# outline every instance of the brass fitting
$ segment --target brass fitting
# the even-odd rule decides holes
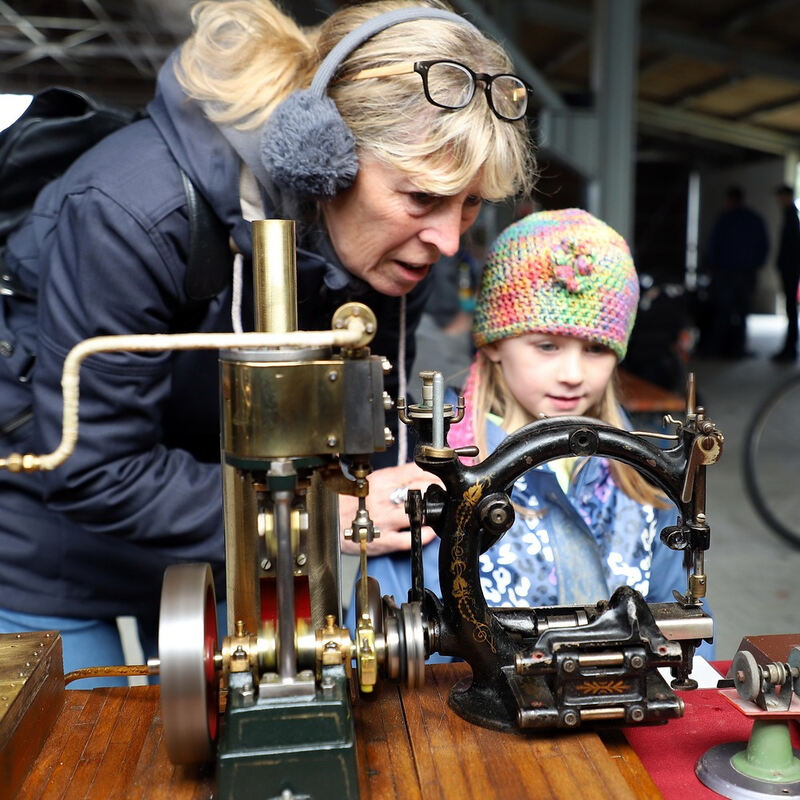
[[[689,591],[692,596],[699,599],[706,596],[706,575],[695,573],[689,576]]]
[[[348,302],[337,309],[334,313],[332,320],[332,330],[349,329],[360,333],[361,337],[347,352],[348,357],[360,357],[368,354],[365,348],[373,339],[377,330],[377,319],[373,311],[363,303],[353,302]]]
[[[336,625],[336,616],[326,614],[324,627],[316,631],[316,668],[317,676],[321,677],[322,666],[343,665],[349,679],[352,674],[352,656],[354,647],[348,628],[341,628]]]
[[[255,673],[258,666],[258,638],[245,632],[242,620],[236,620],[235,634],[224,638],[222,645],[222,667],[224,672],[229,673],[250,671]]]
[[[371,693],[377,683],[378,677],[378,658],[376,644],[376,634],[371,621],[367,615],[363,615],[359,621],[356,633],[357,668],[360,688],[363,693]]]

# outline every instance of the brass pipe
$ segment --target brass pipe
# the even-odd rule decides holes
[[[351,316],[336,331],[302,331],[278,333],[211,333],[122,335],[94,337],[80,342],[72,348],[65,359],[62,375],[63,410],[62,415],[62,439],[55,451],[45,454],[24,454],[14,453],[0,459],[0,469],[5,468],[13,472],[44,470],[51,470],[61,465],[73,452],[78,436],[79,376],[81,363],[91,355],[108,352],[154,352],[167,350],[244,349],[263,347],[359,347],[370,341],[375,331],[367,331],[361,317]]]
[[[295,236],[295,220],[270,219],[266,220],[254,220],[251,224],[253,248],[253,266],[255,301],[255,323],[257,331],[280,333],[297,331],[297,290]]]

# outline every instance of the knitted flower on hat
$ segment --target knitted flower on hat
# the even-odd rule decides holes
[[[600,343],[610,348],[620,359],[624,357],[635,317],[639,296],[639,284],[632,258],[625,240],[613,229],[587,212],[578,208],[534,213],[509,226],[492,244],[483,273],[473,324],[473,337],[477,347],[530,332],[572,336]]]

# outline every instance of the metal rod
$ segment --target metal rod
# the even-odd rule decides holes
[[[694,414],[696,409],[696,378],[694,372],[690,372],[687,377],[687,404],[686,413],[687,417]]]
[[[607,708],[584,708],[579,711],[581,721],[590,720],[598,720],[619,719],[624,718],[626,713],[624,707],[611,707]]]
[[[294,561],[291,542],[291,524],[290,520],[292,491],[275,491],[272,493],[274,504],[274,517],[277,547],[276,583],[278,615],[278,653],[279,673],[282,680],[292,679],[296,677],[294,577]]]
[[[435,372],[433,376],[433,392],[432,431],[432,443],[433,447],[438,448],[444,447],[444,398],[443,377],[440,372]]]

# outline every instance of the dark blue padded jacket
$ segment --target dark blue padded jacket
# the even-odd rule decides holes
[[[0,437],[0,455],[16,452],[51,452],[61,438],[61,370],[66,353],[79,341],[96,335],[230,330],[231,285],[205,303],[190,302],[184,287],[189,231],[186,201],[178,164],[202,193],[246,259],[251,253],[249,224],[241,216],[239,196],[240,159],[216,127],[181,92],[167,62],[147,117],[109,136],[75,162],[63,176],[43,189],[26,224],[10,238],[3,258],[16,280],[39,294],[36,303],[17,297],[0,297],[0,428],[14,428]],[[179,561],[209,561],[215,570],[218,593],[223,597],[223,524],[219,450],[217,352],[195,351],[178,353],[114,353],[90,357],[82,366],[79,440],[74,456],[51,473],[13,474],[0,469],[0,607],[32,613],[96,619],[132,613],[146,620],[156,619],[163,569]],[[379,318],[379,331],[371,349],[397,361],[400,299],[382,296],[348,274],[337,261],[323,231],[308,224],[298,246],[298,316],[300,329],[330,329],[332,312],[344,301],[355,298],[371,306]],[[428,289],[424,284],[407,297],[407,365],[414,357],[413,335]],[[396,377],[387,376],[387,390],[396,395]],[[16,426],[32,405],[32,420]]]

